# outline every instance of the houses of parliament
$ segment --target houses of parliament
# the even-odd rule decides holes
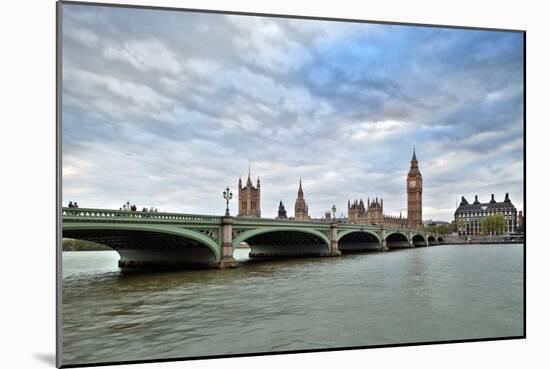
[[[355,224],[388,225],[401,227],[418,228],[422,227],[422,178],[414,149],[409,171],[406,178],[407,200],[407,217],[388,215],[384,214],[382,198],[367,199],[366,206],[363,199],[348,201],[347,210],[348,214],[346,219],[341,220],[345,222]],[[245,186],[239,177],[238,206],[238,217],[261,217],[261,197],[260,178],[257,179],[256,186],[253,185],[249,169],[248,177]],[[300,180],[295,203],[293,219],[288,217],[282,201],[279,202],[277,219],[290,219],[298,221],[314,220],[309,215],[309,209],[304,197],[301,178]],[[331,220],[329,211],[326,217],[318,220]]]

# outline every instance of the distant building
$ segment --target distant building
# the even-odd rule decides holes
[[[300,179],[298,192],[297,197],[295,204],[295,214],[294,219],[298,221],[310,220],[309,219],[308,210],[308,206],[306,202],[305,203],[304,195],[302,187],[301,179]]]
[[[348,200],[348,213],[347,222],[353,224],[385,225],[389,225],[406,228],[407,226],[407,219],[402,217],[402,215],[396,216],[384,215],[383,208],[383,199],[374,198],[373,200],[367,199],[367,205],[366,209],[362,199],[356,200],[352,203]]]
[[[278,215],[276,219],[287,219],[287,214],[284,206],[281,199],[278,210]]]
[[[239,187],[239,194],[238,198],[239,204],[239,208],[238,217],[261,217],[260,199],[261,197],[260,183],[260,179],[258,176],[256,188],[252,183],[249,168],[249,171],[246,185],[243,188],[241,178],[239,178],[238,189]]]
[[[422,195],[423,189],[422,176],[419,170],[418,163],[414,148],[413,150],[413,156],[411,162],[411,166],[407,176],[407,223],[410,228],[420,228],[423,226],[422,217]]]
[[[492,216],[498,214],[502,214],[505,219],[504,233],[515,233],[517,226],[517,212],[515,207],[509,199],[509,194],[506,192],[504,201],[500,202],[495,201],[494,194],[491,195],[491,200],[487,203],[480,203],[477,194],[473,203],[469,204],[467,200],[462,196],[461,202],[455,212],[455,223],[457,226],[459,235],[479,235],[483,234],[482,225],[483,220],[488,216]]]
[[[430,219],[426,223],[425,221],[425,226],[428,227],[434,227],[440,225],[450,225],[450,223],[446,221],[434,221]]]
[[[353,203],[348,200],[348,213],[347,222],[354,224],[389,225],[399,227],[422,228],[422,188],[423,190],[422,177],[418,165],[415,150],[413,150],[413,154],[410,169],[407,175],[406,185],[407,191],[407,206],[408,218],[404,218],[401,213],[397,216],[384,215],[383,200],[377,197],[372,200],[368,198],[366,208],[362,199],[356,200]]]

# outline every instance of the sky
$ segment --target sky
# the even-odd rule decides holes
[[[62,4],[62,181],[63,205],[76,200],[81,207],[119,209],[126,200],[140,208],[154,206],[163,211],[222,215],[226,206],[221,192],[229,185],[235,195],[230,205],[231,213],[236,214],[239,175],[245,183],[250,164],[253,183],[260,177],[262,217],[276,217],[280,200],[292,217],[300,178],[311,217],[320,217],[335,204],[339,215],[347,216],[347,200],[383,197],[385,214],[406,216],[406,178],[414,146],[423,178],[423,220],[452,220],[457,203],[463,195],[471,202],[477,193],[481,202],[488,202],[492,193],[501,202],[507,191],[517,210],[523,210],[523,37],[521,33],[229,15]]]

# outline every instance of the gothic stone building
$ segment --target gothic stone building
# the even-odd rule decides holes
[[[422,228],[422,177],[418,167],[418,162],[416,158],[415,150],[413,150],[413,156],[411,162],[411,166],[407,176],[407,202],[408,218],[403,218],[401,214],[397,216],[384,215],[383,206],[383,199],[376,198],[372,200],[368,199],[366,208],[362,199],[356,200],[352,203],[348,200],[348,222],[354,224],[389,225],[400,227]]]
[[[305,203],[304,195],[302,187],[301,179],[300,179],[298,192],[297,197],[295,204],[295,215],[294,219],[298,221],[303,221],[308,220],[310,219],[308,213],[308,206],[306,202]]]
[[[467,200],[463,196],[459,205],[455,212],[455,223],[460,225],[458,231],[460,235],[480,235],[483,233],[482,228],[482,222],[485,217],[497,214],[502,214],[505,218],[505,224],[504,233],[515,233],[517,226],[517,212],[515,207],[509,199],[509,194],[506,192],[504,202],[497,202],[492,193],[491,200],[487,203],[480,203],[477,194],[473,203],[469,204]]]
[[[411,162],[411,166],[407,176],[407,223],[410,228],[421,228],[423,224],[422,219],[422,191],[423,187],[421,174],[418,167],[418,162],[415,154],[415,150],[413,150],[413,156]]]
[[[287,219],[287,213],[281,199],[278,210],[278,215],[276,219]]]
[[[407,227],[407,219],[402,217],[402,215],[396,216],[384,215],[383,210],[383,199],[376,198],[372,200],[368,199],[366,209],[362,199],[356,200],[352,203],[348,200],[348,223],[357,224],[382,225],[390,225],[400,227]]]
[[[250,170],[249,172],[247,182],[243,188],[241,178],[239,178],[238,189],[239,187],[239,197],[238,195],[239,208],[238,217],[261,217],[260,198],[261,191],[260,188],[260,180],[258,176],[256,188],[253,186],[250,175]]]

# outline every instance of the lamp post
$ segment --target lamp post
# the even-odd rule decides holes
[[[332,207],[332,216],[334,221],[336,218],[335,216],[336,212],[336,207],[334,204]]]
[[[225,216],[230,216],[229,209],[229,203],[232,198],[232,193],[228,185],[227,187],[223,192],[223,196],[226,201],[226,209]]]

